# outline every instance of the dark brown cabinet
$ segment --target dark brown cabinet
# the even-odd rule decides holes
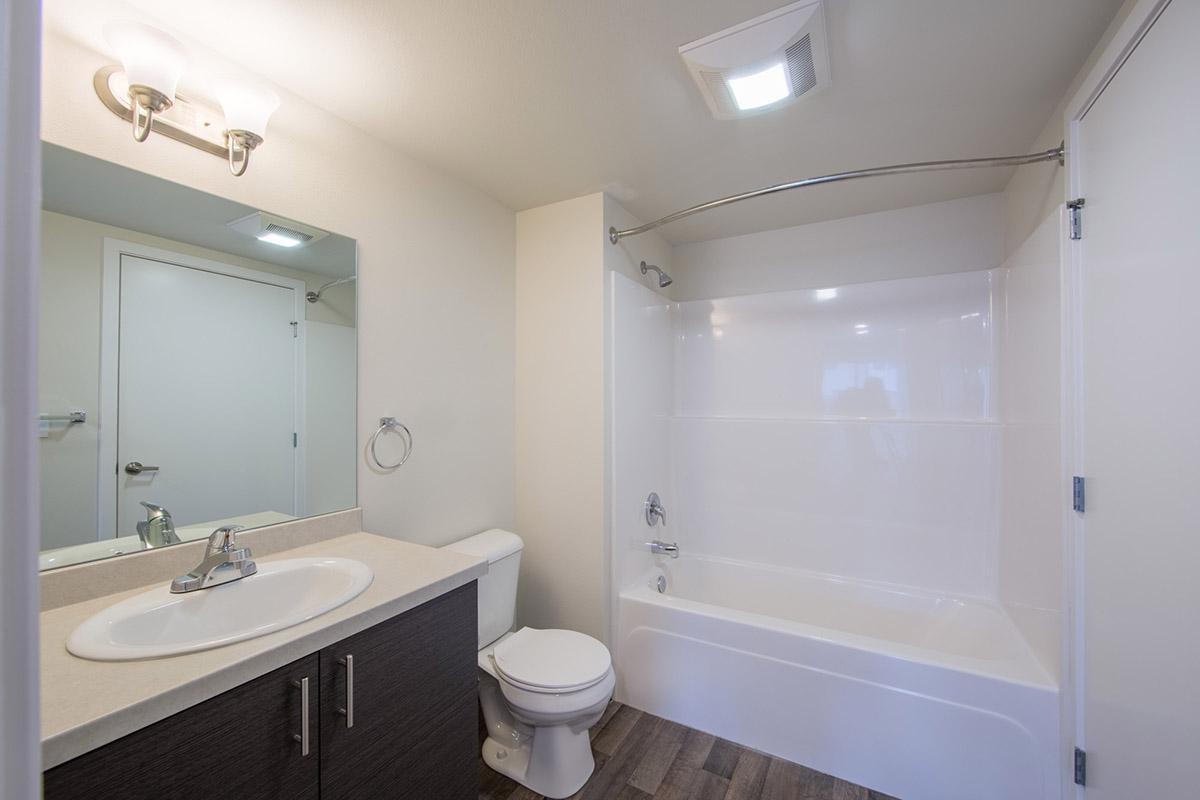
[[[165,800],[178,797],[309,800],[392,799],[474,800],[477,796],[476,590],[473,582],[327,648],[43,773],[45,800]],[[309,703],[308,755],[303,755],[303,686],[307,678]]]
[[[476,610],[473,590],[468,602],[451,594],[433,601],[440,609],[439,613],[399,616],[321,651],[321,800],[344,800],[368,798],[476,798],[477,721]],[[468,631],[471,636],[447,635],[451,631]],[[353,725],[349,711],[353,700]]]

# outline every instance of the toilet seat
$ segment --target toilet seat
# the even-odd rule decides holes
[[[605,680],[611,673],[611,657],[606,647],[594,638],[575,631],[550,629],[542,630],[525,627],[498,642],[491,653],[497,676],[510,685],[529,692],[558,694],[585,690]]]

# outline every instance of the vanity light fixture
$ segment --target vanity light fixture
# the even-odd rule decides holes
[[[102,67],[94,76],[93,86],[102,103],[116,115],[132,123],[135,141],[144,142],[152,130],[226,160],[233,175],[240,176],[247,171],[251,151],[263,143],[268,120],[281,104],[277,94],[265,86],[239,77],[219,77],[212,82],[220,108],[177,95],[176,89],[187,63],[186,51],[181,43],[166,33],[140,22],[120,21],[105,24],[104,36],[122,64]]]
[[[114,21],[105,25],[103,34],[123,65],[127,81],[134,139],[139,142],[145,141],[150,132],[154,115],[168,109],[174,104],[176,89],[187,60],[184,48],[177,40],[163,32],[144,24],[130,21]]]

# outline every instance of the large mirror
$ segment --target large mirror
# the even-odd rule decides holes
[[[356,245],[351,239],[53,145],[44,144],[39,368],[42,570],[206,537],[218,525],[261,526],[356,505]]]

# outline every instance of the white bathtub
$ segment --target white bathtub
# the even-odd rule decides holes
[[[1058,690],[1002,608],[984,602],[726,560],[683,556],[619,595],[617,641],[618,699],[641,709],[906,800],[1058,800]],[[667,591],[661,594],[651,586],[660,571],[667,578]]]

